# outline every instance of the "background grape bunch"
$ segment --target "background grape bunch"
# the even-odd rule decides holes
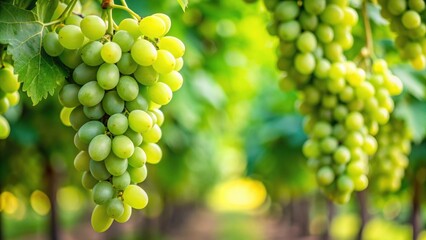
[[[381,12],[382,16],[389,20],[391,30],[395,32],[397,36],[395,40],[396,47],[399,49],[400,55],[403,59],[409,60],[412,66],[416,69],[420,70],[426,68],[426,26],[422,21],[425,15],[425,9],[426,3],[422,0],[379,0],[381,7]]]
[[[405,121],[403,121],[391,116],[390,120],[385,126],[381,127],[377,136],[378,142],[378,149],[377,153],[371,161],[372,171],[373,186],[381,192],[393,192],[399,190],[402,178],[405,176],[404,172],[407,167],[409,162],[408,157],[411,151],[411,142],[412,138]]]
[[[95,15],[86,16],[82,18],[78,15],[70,15],[63,24],[57,26],[43,38],[43,47],[47,54],[58,57],[62,63],[72,70],[72,74],[59,93],[59,100],[63,106],[60,117],[64,124],[76,130],[74,141],[75,145],[80,151],[74,160],[74,167],[82,173],[82,186],[92,190],[93,200],[96,204],[92,214],[92,227],[99,232],[106,231],[114,220],[122,223],[129,219],[132,209],[143,209],[148,203],[148,197],[145,191],[137,184],[143,182],[147,176],[147,168],[145,163],[157,164],[163,155],[161,149],[157,144],[162,134],[161,129],[164,119],[160,107],[169,103],[173,95],[182,85],[183,79],[179,71],[183,65],[182,57],[185,51],[185,46],[178,38],[166,36],[171,26],[170,18],[161,12],[140,19],[136,16],[122,20],[116,27],[111,17],[107,21]]]
[[[20,87],[20,83],[18,81],[18,75],[15,74],[13,65],[8,61],[5,54],[1,54],[3,49],[1,49],[0,54],[0,139],[5,139],[9,136],[10,132],[10,126],[8,121],[3,115],[8,111],[10,107],[12,107],[18,104],[20,99],[20,95],[18,91]],[[3,48],[1,44],[0,48]]]
[[[298,109],[306,118],[304,129],[309,136],[303,147],[303,153],[308,159],[308,164],[316,171],[317,181],[329,198],[339,203],[344,203],[350,200],[351,192],[364,190],[368,185],[368,178],[369,158],[377,151],[377,142],[375,136],[379,129],[379,125],[386,124],[394,107],[392,96],[401,93],[402,89],[401,81],[388,70],[386,62],[382,60],[377,60],[366,70],[358,67],[353,61],[346,60],[343,51],[352,47],[353,41],[351,30],[358,20],[357,12],[348,5],[348,1],[307,0],[303,1],[280,1],[264,0],[265,6],[273,13],[272,21],[268,27],[268,32],[280,38],[277,67],[284,72],[280,82],[280,87],[284,90],[291,90],[295,88],[302,93]]]

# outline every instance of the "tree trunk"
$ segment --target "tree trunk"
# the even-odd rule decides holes
[[[422,184],[423,182],[418,178],[421,178],[417,176],[420,174],[416,174],[413,180],[414,181],[413,185],[412,206],[411,225],[412,223],[413,240],[416,240],[421,230],[421,219],[420,212],[421,194]]]
[[[42,153],[44,162],[45,172],[45,178],[47,190],[47,194],[51,202],[50,220],[49,235],[49,240],[59,240],[59,227],[57,215],[57,201],[56,196],[58,185],[58,181],[54,167],[50,163],[49,156],[48,152],[40,146],[40,152]]]
[[[335,214],[335,207],[333,203],[333,202],[328,199],[327,200],[327,209],[328,213],[327,218],[327,226],[326,230],[321,237],[321,240],[330,240],[331,238],[330,233],[330,229],[331,223]]]
[[[357,238],[358,240],[362,240],[363,233],[365,226],[369,219],[369,217],[367,207],[367,194],[365,190],[364,191],[358,192],[356,194],[359,205],[359,211],[361,219],[361,225],[358,234]]]

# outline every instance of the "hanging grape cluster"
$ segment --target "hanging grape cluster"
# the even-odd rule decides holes
[[[82,17],[73,14],[65,20],[65,24],[46,34],[43,40],[43,46],[47,54],[59,57],[60,61],[72,70],[72,74],[59,93],[59,100],[64,107],[61,112],[62,121],[76,130],[74,141],[75,145],[80,151],[74,161],[75,168],[83,173],[81,182],[85,188],[92,190],[93,201],[97,204],[92,213],[92,227],[99,232],[106,231],[114,220],[118,222],[127,222],[133,209],[142,209],[148,204],[148,197],[145,191],[137,184],[143,182],[147,176],[147,169],[145,163],[157,164],[163,155],[157,143],[162,136],[161,127],[165,118],[159,107],[169,103],[174,92],[182,86],[183,78],[178,71],[182,68],[185,46],[177,37],[166,36],[171,26],[170,18],[166,14],[158,13],[143,18],[139,21],[133,18],[124,19],[112,30],[112,23],[94,15]]]
[[[306,118],[304,129],[309,136],[303,147],[303,153],[308,159],[309,165],[316,171],[318,183],[329,197],[336,202],[343,203],[349,201],[351,194],[354,190],[360,191],[368,187],[368,159],[377,151],[377,142],[375,137],[380,125],[385,124],[389,118],[389,114],[393,109],[393,102],[391,95],[399,94],[402,89],[401,81],[387,69],[386,61],[378,60],[373,64],[371,73],[357,67],[354,62],[346,60],[343,51],[352,47],[354,41],[350,29],[358,22],[358,16],[355,10],[348,6],[348,1],[307,0],[303,1],[282,1],[264,0],[265,5],[273,14],[273,19],[267,30],[280,38],[277,67],[284,72],[279,84],[283,90],[295,88],[301,92],[302,98],[299,104],[299,110]]]
[[[0,139],[5,139],[9,136],[10,132],[10,126],[8,120],[3,116],[9,109],[9,108],[18,104],[20,99],[20,96],[18,91],[20,87],[20,83],[18,81],[18,76],[14,73],[14,69],[13,65],[7,62],[6,59],[0,59]],[[1,53],[0,58],[2,58]]]
[[[426,68],[426,26],[422,21],[426,13],[426,3],[422,0],[379,0],[381,7],[381,12],[382,16],[389,20],[391,30],[395,32],[397,35],[395,42],[402,58],[410,61],[413,67],[419,70]]]
[[[371,162],[373,185],[377,189],[381,192],[392,192],[397,191],[400,187],[402,178],[405,176],[404,172],[409,163],[408,156],[411,150],[411,143],[412,137],[405,121],[394,118],[396,117],[391,117],[390,121],[385,126],[381,127],[377,136],[378,142],[378,150]]]

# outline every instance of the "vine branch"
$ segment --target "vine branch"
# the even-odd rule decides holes
[[[365,34],[365,39],[367,51],[364,56],[366,58],[371,57],[374,55],[373,40],[371,27],[368,15],[367,2],[367,0],[364,0],[362,4],[362,15],[364,24]]]

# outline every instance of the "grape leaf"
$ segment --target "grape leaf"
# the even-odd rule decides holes
[[[423,139],[426,134],[426,126],[424,123],[424,119],[426,119],[426,102],[415,100],[417,99],[411,99],[410,101],[406,100],[401,101],[398,105],[394,112],[395,116],[401,119],[404,119],[408,125],[408,127],[411,132],[413,137],[413,141],[416,143],[420,143]]]
[[[43,22],[49,22],[51,19],[54,12],[57,7],[59,1],[57,0],[46,0],[42,1],[37,1],[35,11],[36,15],[37,13],[38,20],[42,21]]]
[[[181,7],[184,12],[185,12],[186,7],[187,8],[189,1],[190,0],[177,0],[177,1]]]
[[[8,53],[12,55],[14,62],[15,71],[19,76],[19,81],[23,83],[23,91],[26,91],[28,95],[32,100],[34,105],[44,98],[47,98],[48,94],[53,95],[56,87],[65,79],[66,73],[62,67],[54,62],[53,58],[47,55],[42,49],[42,37],[46,29],[43,23],[39,20],[37,15],[31,11],[25,10],[9,4],[0,3],[0,43],[4,44],[8,44]],[[51,10],[43,11],[39,10],[38,13],[42,13],[46,16]],[[42,9],[42,6],[37,7]]]

